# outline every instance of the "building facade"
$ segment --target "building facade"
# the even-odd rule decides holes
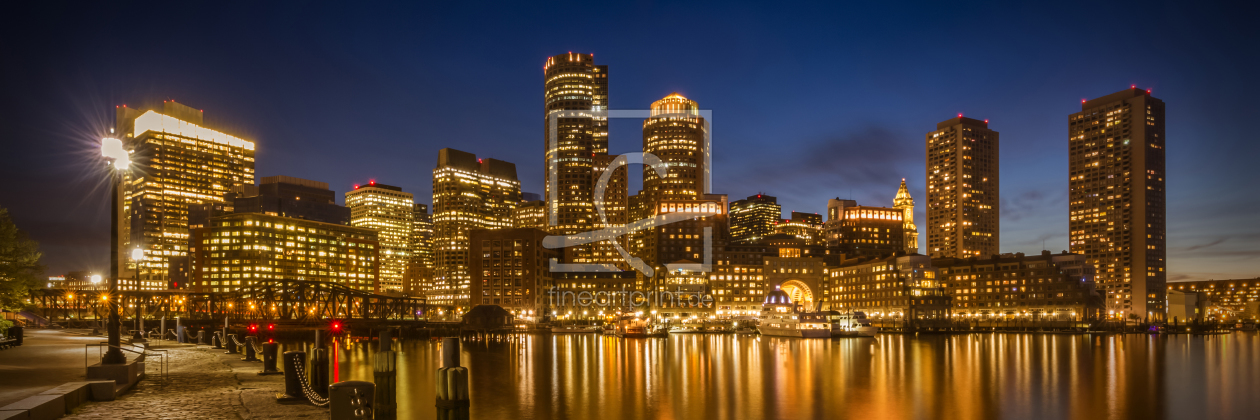
[[[1180,282],[1169,282],[1166,289],[1187,292],[1203,292],[1210,301],[1212,306],[1219,307],[1235,313],[1247,313],[1249,305],[1254,306],[1256,302],[1260,302],[1260,278],[1246,279],[1211,280]]]
[[[731,203],[730,208],[731,236],[733,241],[745,242],[749,243],[754,242],[774,233],[774,226],[781,219],[782,210],[775,197],[761,194],[757,194]]]
[[[827,296],[828,300],[827,309],[841,311],[860,311],[879,319],[930,321],[946,322],[952,317],[950,298],[946,292],[945,283],[938,278],[930,257],[921,255],[906,255],[904,256],[870,257],[848,260],[828,270]]]
[[[848,205],[851,201],[842,207],[828,212],[840,214],[840,219],[828,222],[825,234],[829,254],[843,255],[847,257],[868,256],[888,256],[906,251],[904,229],[904,210],[894,208]],[[832,200],[833,204],[839,200]]]
[[[468,293],[472,296],[470,304],[498,305],[519,316],[536,316],[541,314],[535,312],[546,308],[546,290],[553,285],[548,263],[550,259],[559,256],[559,251],[542,247],[542,239],[548,235],[546,231],[534,228],[504,228],[500,229],[473,229],[469,231],[470,245],[470,271],[472,279]]]
[[[988,122],[960,116],[937,124],[937,129],[926,134],[926,170],[928,229],[927,254],[933,257],[984,257],[998,254],[1000,234],[999,221],[999,133],[988,128]]]
[[[227,198],[236,213],[258,213],[310,220],[326,223],[349,225],[351,220],[351,209],[336,204],[336,192],[330,189],[327,183],[286,176],[263,177],[258,185],[242,184],[233,186]]]
[[[513,163],[488,158],[480,159],[470,153],[448,148],[439,151],[439,159],[433,173],[434,278],[433,287],[426,291],[428,301],[433,304],[466,307],[471,303],[469,295],[471,283],[469,253],[469,232],[473,229],[500,229],[513,227],[513,210],[520,201],[520,186]]]
[[[154,110],[143,111],[123,106],[117,108],[115,130],[122,138],[125,147],[132,155],[133,168],[124,177],[120,192],[119,255],[113,256],[118,259],[120,270],[119,290],[156,290],[169,288],[171,260],[187,259],[189,234],[188,218],[190,205],[224,202],[226,195],[234,185],[252,185],[254,181],[254,143],[204,126],[202,111],[171,101],[165,101],[161,112]],[[142,249],[143,259],[131,259],[133,249]]]
[[[253,213],[223,215],[211,218],[207,227],[197,229],[200,240],[191,251],[197,254],[191,276],[192,290],[199,293],[216,292],[231,292],[243,287],[281,280],[293,280],[327,282],[370,293],[379,291],[379,248],[375,230],[371,229]]]
[[[1165,311],[1166,272],[1167,262],[1166,236],[1165,107],[1162,101],[1139,89],[1130,89],[1082,102],[1081,112],[1069,115],[1069,209],[1070,251],[1086,256],[1098,271],[1098,285],[1106,296],[1109,309],[1161,321]]]
[[[377,230],[380,243],[380,287],[381,291],[402,292],[407,265],[412,257],[412,226],[414,207],[413,195],[402,191],[399,187],[376,183],[373,179],[366,185],[356,185],[354,189],[345,193],[345,202],[351,213],[351,225]]]
[[[810,213],[803,213],[793,211],[790,219],[784,219],[777,222],[774,227],[774,234],[784,234],[794,236],[799,238],[809,245],[821,245],[826,243],[823,233],[823,223],[821,215]]]
[[[1074,320],[1097,319],[1104,314],[1101,297],[1096,292],[1094,268],[1083,255],[1067,253],[1054,254],[1044,250],[1041,255],[1027,256],[1021,253],[999,255],[995,258],[975,259],[938,258],[931,261],[953,300],[953,311],[962,316],[991,316],[1014,317],[1024,316],[1034,320]]]

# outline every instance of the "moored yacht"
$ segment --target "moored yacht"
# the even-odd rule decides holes
[[[788,295],[777,288],[768,294],[763,304],[762,313],[759,318],[758,331],[764,336],[796,337],[801,338],[831,338],[831,322],[824,313],[809,313],[801,311],[798,305],[792,302]]]
[[[866,316],[864,312],[858,311],[848,312],[830,311],[826,311],[827,317],[832,324],[831,329],[832,337],[850,336],[873,337],[878,333],[878,327],[872,326],[870,321]]]

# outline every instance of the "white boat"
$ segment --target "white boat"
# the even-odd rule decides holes
[[[764,336],[792,337],[801,338],[831,338],[831,324],[824,313],[809,313],[801,311],[796,304],[792,302],[788,295],[777,288],[768,294],[763,306],[762,314],[759,318],[758,331]]]
[[[602,332],[602,328],[595,326],[570,325],[568,326],[555,326],[551,327],[551,333],[595,333]]]
[[[832,337],[839,337],[853,336],[862,337],[874,337],[878,332],[878,327],[874,327],[866,316],[864,312],[859,311],[851,312],[826,311],[827,317],[832,323]]]

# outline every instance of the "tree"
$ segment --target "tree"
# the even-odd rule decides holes
[[[0,308],[16,308],[21,307],[30,290],[38,285],[44,268],[40,263],[41,254],[38,249],[38,244],[32,240],[14,224],[7,209],[0,207]]]

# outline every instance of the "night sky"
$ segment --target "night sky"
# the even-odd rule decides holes
[[[0,203],[41,246],[50,276],[73,270],[106,271],[109,233],[107,191],[97,143],[112,123],[114,106],[147,107],[172,99],[205,111],[206,126],[257,142],[257,176],[286,175],[328,182],[339,194],[368,180],[397,185],[428,204],[437,151],[446,146],[516,163],[524,192],[543,192],[543,63],[546,57],[571,51],[595,53],[596,63],[609,65],[611,109],[642,109],[675,90],[713,112],[714,190],[735,200],[758,192],[777,196],[785,211],[824,212],[827,198],[850,197],[865,205],[889,206],[901,178],[905,177],[918,204],[916,219],[924,235],[924,134],[958,113],[989,121],[1001,135],[1002,252],[1035,252],[1068,248],[1068,115],[1080,110],[1080,102],[1137,85],[1167,103],[1169,280],[1256,277],[1260,251],[1260,197],[1253,178],[1259,146],[1254,129],[1260,109],[1252,79],[1258,64],[1256,10],[1199,2],[1067,3],[1055,8],[1013,8],[1007,4],[797,5],[747,5],[647,2],[611,8],[613,2],[531,3],[517,7],[460,4],[342,9],[297,4],[272,8],[215,2],[168,2],[159,5],[103,4],[91,8],[24,3],[1,12]],[[641,150],[641,122],[613,119],[610,144],[614,154]]]

